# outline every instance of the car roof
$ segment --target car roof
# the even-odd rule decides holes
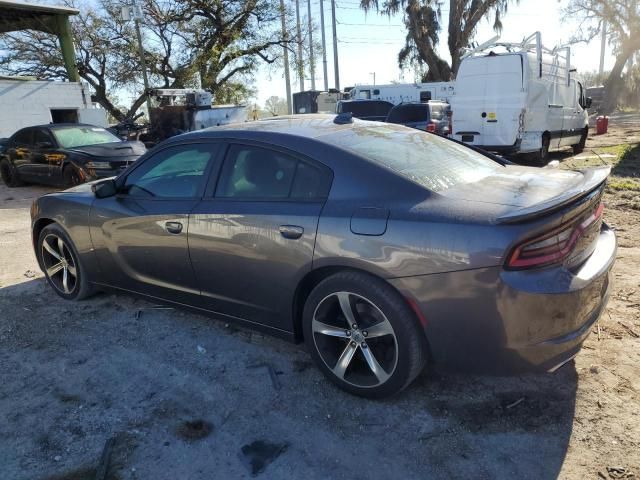
[[[370,122],[353,118],[353,122],[341,124],[334,123],[335,114],[301,114],[281,116],[249,122],[223,125],[195,131],[179,136],[181,138],[197,136],[207,136],[218,132],[233,133],[258,132],[288,135],[310,138],[316,138],[342,131],[354,129],[360,127],[386,125],[379,122]]]

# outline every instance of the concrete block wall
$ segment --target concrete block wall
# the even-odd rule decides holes
[[[81,85],[77,83],[49,81],[27,81],[0,79],[0,138],[11,136],[16,131],[24,127],[41,124],[47,124],[52,121],[50,109],[81,109],[86,107],[83,102]]]

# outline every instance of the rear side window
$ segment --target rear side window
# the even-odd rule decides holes
[[[297,158],[277,151],[259,147],[250,146],[232,145],[229,149],[217,190],[216,196],[226,198],[279,200],[290,199],[316,199],[324,197],[328,194],[331,180],[330,176],[323,170]]]
[[[501,165],[486,157],[470,149],[440,137],[416,130],[411,130],[391,124],[376,126],[358,127],[335,134],[332,138],[332,144],[361,156],[435,192],[442,191],[459,184],[475,182],[502,169]]]
[[[441,106],[437,105],[430,105],[431,115],[431,119],[434,120],[442,120],[444,117],[444,110]]]
[[[14,136],[13,140],[16,144],[23,145],[30,145],[32,142],[32,134],[33,130],[31,129],[24,129],[20,131]]]

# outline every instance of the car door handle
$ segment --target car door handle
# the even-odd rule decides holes
[[[291,225],[281,225],[279,228],[280,233],[284,238],[291,239],[298,239],[302,236],[304,232],[304,228],[299,226]]]
[[[168,233],[173,234],[180,234],[182,231],[183,227],[182,223],[170,221],[165,223],[165,227]]]

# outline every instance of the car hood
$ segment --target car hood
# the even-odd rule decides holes
[[[139,156],[146,152],[146,148],[142,142],[134,141],[125,141],[121,142],[117,142],[94,145],[82,146],[66,149],[71,152],[80,153],[88,156],[97,157],[107,157],[111,158],[118,157],[124,157]]]

